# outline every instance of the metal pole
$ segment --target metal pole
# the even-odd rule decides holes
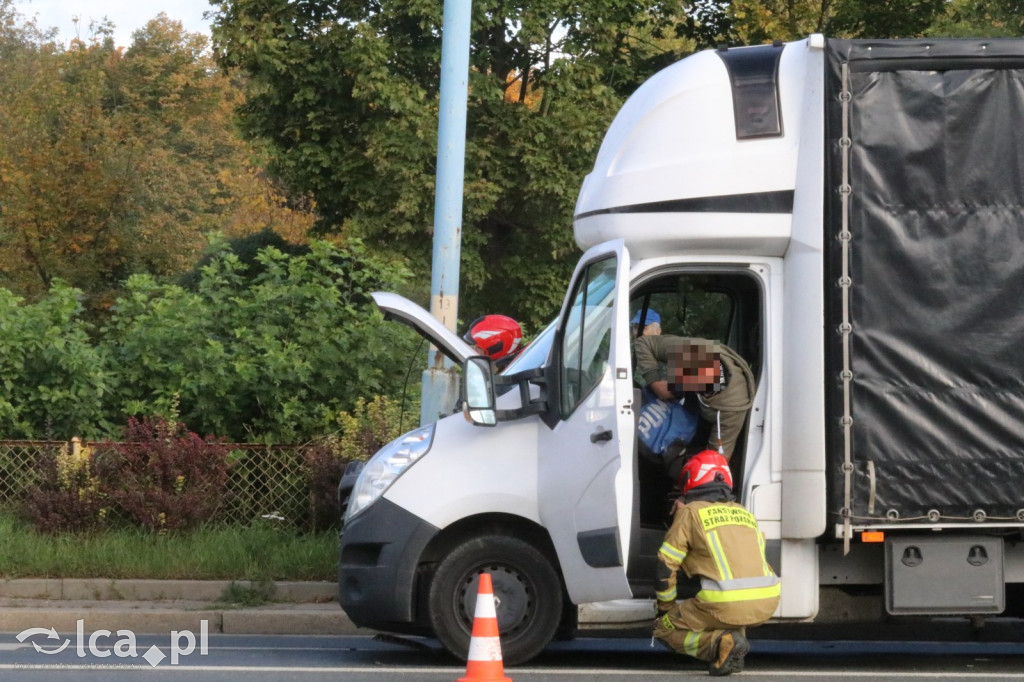
[[[462,206],[468,88],[471,0],[444,0],[440,95],[430,312],[449,329],[455,332],[457,320],[462,219]],[[423,372],[421,406],[421,424],[428,424],[453,411],[458,395],[458,376],[454,367],[432,347],[428,357],[428,368]]]

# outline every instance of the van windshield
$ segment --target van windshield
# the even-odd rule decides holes
[[[532,341],[522,351],[503,371],[502,374],[511,374],[543,366],[547,362],[557,322],[557,317]]]

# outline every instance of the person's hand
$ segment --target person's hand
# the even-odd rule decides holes
[[[671,400],[674,398],[673,394],[669,391],[667,380],[657,380],[649,383],[649,387],[654,394],[661,400]]]
[[[675,606],[675,602],[667,602],[657,601],[657,617],[660,618],[669,613],[674,606]]]

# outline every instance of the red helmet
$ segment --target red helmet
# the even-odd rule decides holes
[[[473,322],[463,338],[468,343],[476,346],[494,361],[515,355],[520,349],[522,341],[522,331],[520,325],[512,318],[502,315],[493,314],[481,317]]]
[[[723,482],[731,489],[733,483],[731,473],[726,459],[716,451],[708,449],[700,452],[690,458],[682,468],[679,478],[679,487],[684,495],[694,488],[710,483]]]

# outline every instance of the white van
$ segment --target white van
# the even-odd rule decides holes
[[[414,325],[464,369],[466,410],[411,432],[385,447],[361,470],[347,508],[340,549],[339,602],[356,624],[392,632],[433,634],[454,654],[466,656],[479,573],[493,574],[504,660],[511,665],[536,656],[552,638],[589,626],[641,623],[652,617],[656,553],[666,528],[672,483],[637,455],[636,430],[639,394],[631,351],[631,320],[638,311],[658,311],[663,333],[719,339],[746,358],[758,379],[754,406],[730,463],[738,494],[766,534],[768,559],[783,580],[777,621],[954,614],[978,618],[1007,610],[1006,584],[1024,582],[1024,507],[1024,388],[1018,344],[1024,333],[1024,143],[1002,126],[1024,116],[1024,40],[842,41],[812,36],[804,41],[697,53],[655,75],[630,98],[615,119],[579,195],[574,223],[576,240],[583,250],[558,317],[500,376],[423,310],[394,294],[374,295],[385,314]]]

